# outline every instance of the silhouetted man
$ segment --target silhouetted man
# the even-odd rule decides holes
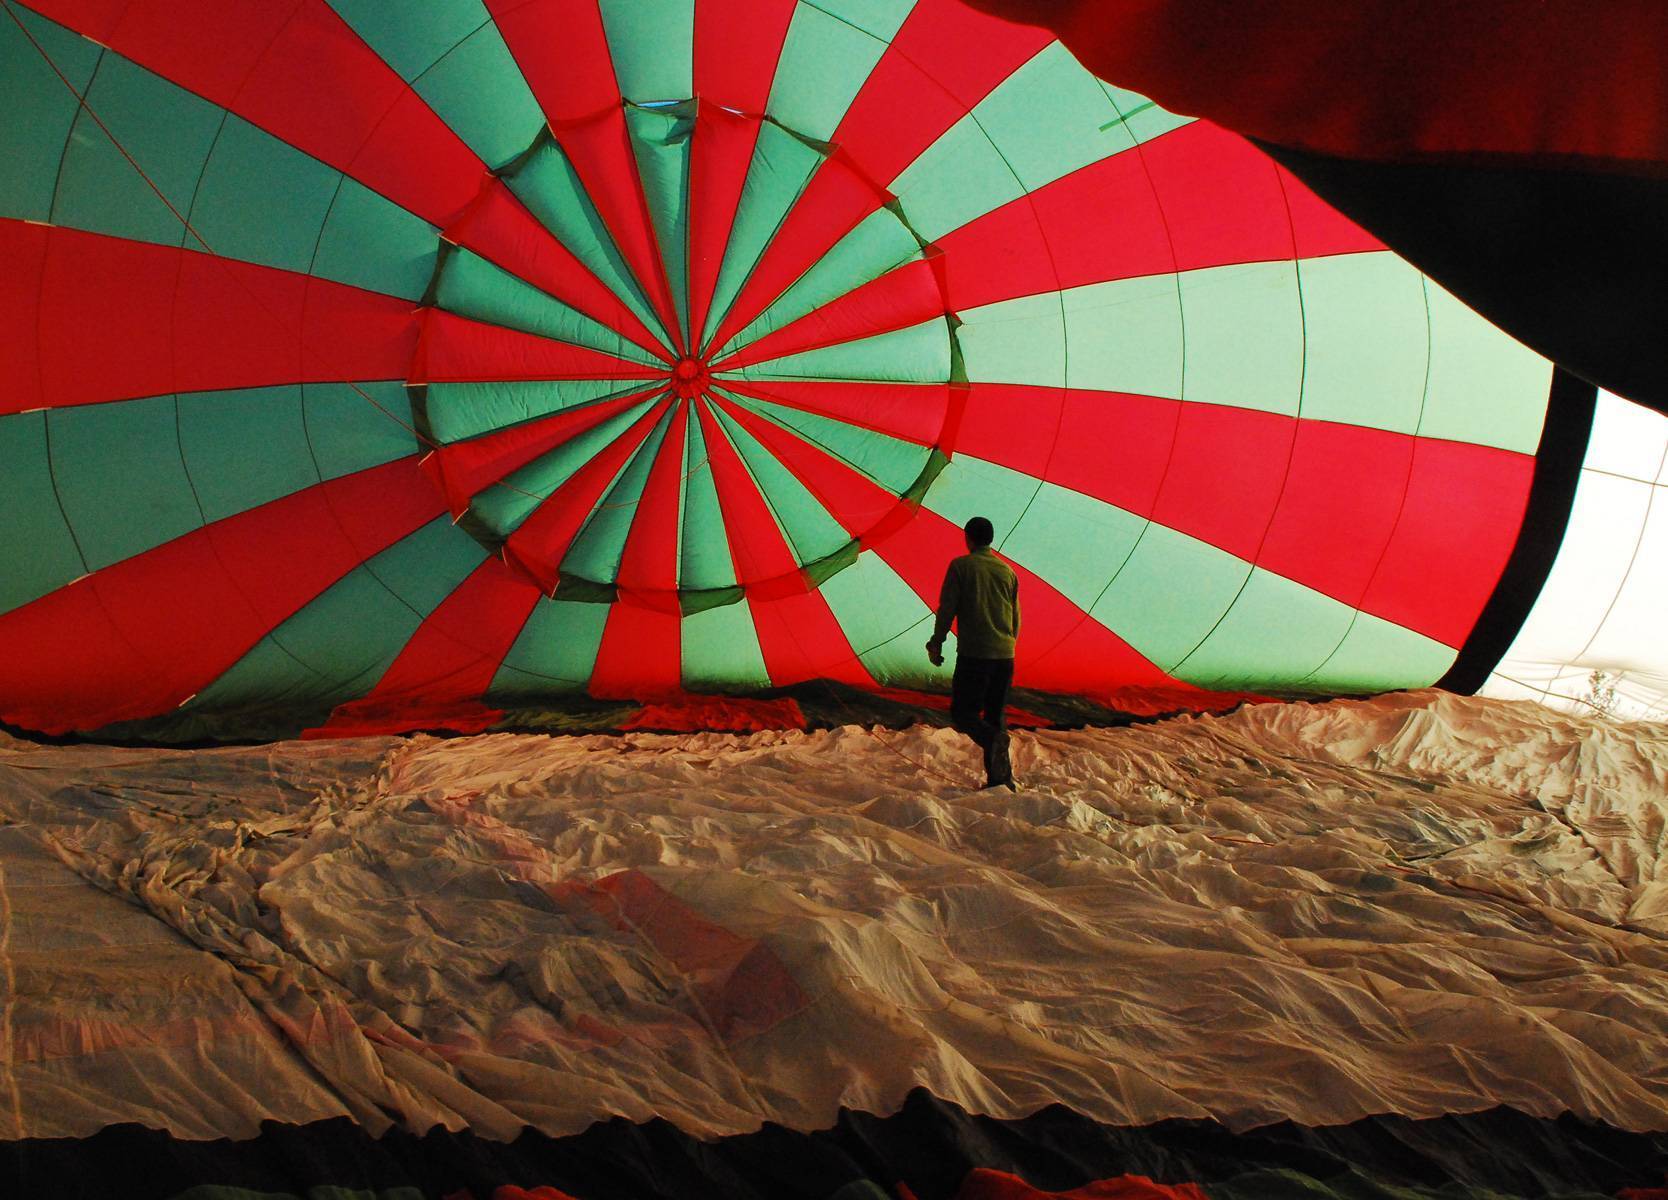
[[[944,640],[954,623],[958,640],[957,659],[953,675],[951,715],[956,728],[972,737],[983,751],[988,787],[1002,785],[1014,788],[1005,721],[1006,701],[1013,677],[1015,648],[1020,622],[1016,574],[990,549],[995,535],[991,521],[980,515],[969,520],[963,529],[969,554],[951,560],[943,583],[934,632],[926,647],[931,663],[942,665]]]

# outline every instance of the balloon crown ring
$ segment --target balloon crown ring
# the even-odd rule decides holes
[[[691,399],[701,394],[711,383],[710,371],[704,359],[692,356],[684,356],[677,361],[671,370],[671,385],[674,395],[681,399]]]

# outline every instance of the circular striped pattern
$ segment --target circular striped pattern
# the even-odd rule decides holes
[[[921,650],[944,568],[968,516],[987,515],[1020,577],[1024,614],[1016,681],[1143,710],[1214,703],[1214,689],[1319,693],[1420,685],[1440,678],[1469,634],[1517,540],[1551,367],[1490,327],[1239,139],[1089,76],[1057,42],[945,0],[435,0],[416,15],[375,0],[175,0],[165,5],[7,0],[0,36],[4,91],[0,328],[12,372],[0,408],[7,524],[0,534],[0,719],[36,729],[186,730],[193,736],[491,724],[502,711],[593,699],[760,691],[823,678],[867,688],[943,689]]]
[[[591,248],[608,262],[616,300],[636,321],[618,328],[603,324],[466,250],[445,243],[438,250],[428,336],[413,367],[467,337],[475,342],[468,382],[412,382],[415,423],[434,442],[428,465],[460,523],[547,593],[609,602],[624,585],[635,602],[688,611],[737,599],[737,588],[758,595],[812,590],[829,574],[855,561],[862,543],[905,521],[943,463],[955,361],[960,358],[944,285],[927,257],[937,252],[909,228],[883,188],[823,142],[711,99],[625,105],[624,127],[636,159],[659,167],[643,181],[673,185],[644,196],[654,237],[639,279],[611,243]],[[874,200],[884,238],[906,261],[836,261],[800,285],[844,298],[840,306],[809,307],[786,296],[751,318],[736,303],[735,287],[772,248],[746,233],[754,214],[739,208],[720,255],[715,230],[693,245],[687,206],[693,163],[760,137],[813,152],[811,171]],[[534,214],[548,214],[552,232],[605,225],[598,202],[570,171],[560,143],[548,130],[491,181],[503,180]],[[722,530],[733,570],[725,574],[678,550],[690,542],[685,521]],[[844,373],[897,385],[867,405],[852,403]],[[496,389],[516,389],[515,406],[481,408],[480,398]],[[467,435],[444,441],[434,431],[461,426]],[[831,244],[844,231],[819,231]]]

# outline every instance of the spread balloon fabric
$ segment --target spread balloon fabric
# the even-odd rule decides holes
[[[939,0],[445,0],[414,14],[367,0],[158,4],[8,0],[0,28],[1,255],[0,327],[11,375],[1,406],[0,720],[32,730],[151,732],[187,720],[198,735],[492,726],[508,711],[830,683],[889,694],[946,688],[922,650],[940,578],[970,515],[989,516],[1024,597],[1016,685],[1142,711],[1219,705],[1236,693],[1347,694],[1433,683],[1466,646],[1520,538],[1547,407],[1551,366],[1477,317],[1241,139],[1094,78],[1049,36]]]

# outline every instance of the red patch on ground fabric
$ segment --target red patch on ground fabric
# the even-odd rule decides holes
[[[549,885],[544,891],[559,904],[579,903],[616,928],[636,935],[679,969],[704,1022],[727,1044],[764,1032],[805,1008],[810,1001],[775,953],[760,940],[740,935],[709,919],[638,870],[630,868],[588,884],[567,882]]]
[[[771,729],[805,729],[805,719],[796,701],[790,698],[772,699],[692,695],[682,700],[647,705],[620,725],[621,730],[643,730],[675,732],[726,731],[735,732],[753,732]]]
[[[1144,1176],[1128,1175],[1092,1182],[1066,1192],[1046,1192],[1033,1187],[1015,1175],[984,1168],[977,1168],[967,1176],[957,1194],[957,1200],[1088,1200],[1210,1200],[1198,1185],[1190,1183],[1167,1185],[1156,1183]]]

